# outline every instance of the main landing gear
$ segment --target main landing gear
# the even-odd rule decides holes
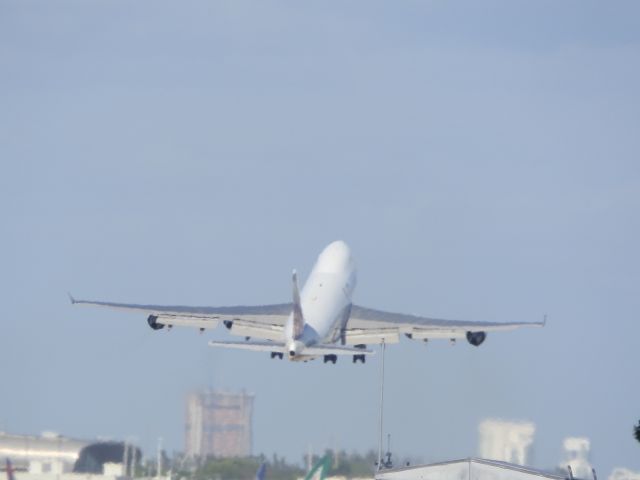
[[[334,364],[337,362],[337,355],[333,354],[328,354],[330,355],[324,355],[324,363],[326,363],[330,362]]]
[[[358,361],[359,361],[364,364],[366,359],[366,358],[365,354],[356,354],[358,355],[353,355],[353,364],[358,363]]]
[[[359,361],[363,364],[365,363],[366,359],[366,355],[364,354],[357,354],[353,355],[353,362],[355,365]],[[366,345],[362,344],[357,344],[359,345],[355,345],[355,348],[364,349],[366,349]]]
[[[278,358],[282,360],[283,358],[283,353],[279,352],[272,352],[271,351],[270,356],[271,359]]]

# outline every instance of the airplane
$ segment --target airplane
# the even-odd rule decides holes
[[[6,468],[7,480],[15,480],[14,471],[13,467],[12,466],[11,462],[7,457],[6,462]]]
[[[402,333],[409,339],[426,341],[430,339],[447,338],[453,343],[463,337],[472,345],[479,346],[484,342],[488,332],[510,330],[522,327],[540,327],[546,324],[546,315],[543,322],[512,322],[508,323],[449,320],[382,311],[355,305],[352,300],[357,278],[355,263],[349,246],[342,240],[331,243],[321,252],[302,290],[299,290],[296,270],[292,275],[292,302],[253,306],[195,307],[132,304],[76,299],[69,293],[70,302],[75,305],[88,305],[143,312],[148,315],[147,322],[153,330],[177,326],[197,328],[201,331],[216,328],[221,322],[232,335],[245,337],[243,341],[210,341],[209,346],[268,352],[272,359],[286,356],[291,361],[307,361],[322,357],[325,363],[336,363],[338,356],[352,356],[353,363],[365,363],[366,356],[374,353],[366,344],[398,343]]]

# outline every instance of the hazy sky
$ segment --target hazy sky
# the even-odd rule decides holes
[[[150,450],[161,435],[170,450],[183,449],[184,393],[198,387],[244,389],[256,393],[254,452],[278,452],[297,462],[310,444],[316,452],[329,446],[362,451],[377,446],[378,358],[358,367],[343,361],[334,366],[270,361],[268,355],[208,349],[208,338],[226,338],[225,332],[150,331],[143,316],[69,306],[66,290],[80,297],[148,303],[223,305],[288,302],[292,267],[306,275],[319,251],[333,239],[344,239],[351,245],[360,269],[355,301],[370,307],[449,318],[532,322],[549,313],[547,328],[489,335],[485,345],[406,342],[389,348],[386,423],[396,453],[436,461],[477,454],[477,424],[485,417],[531,420],[537,425],[534,464],[546,468],[560,462],[562,438],[573,434],[591,438],[594,465],[603,477],[616,465],[640,469],[640,448],[630,432],[640,417],[638,359],[640,331],[640,96],[640,5],[636,2],[546,1],[429,2],[45,1],[0,0],[0,294],[2,298],[0,429],[23,434],[52,430],[75,437],[133,437]]]

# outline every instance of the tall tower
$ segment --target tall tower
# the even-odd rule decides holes
[[[220,458],[250,456],[252,451],[252,419],[254,395],[243,392],[239,393],[211,390],[188,393],[186,405],[185,440],[185,451],[188,456],[197,457],[205,457],[212,456]]]

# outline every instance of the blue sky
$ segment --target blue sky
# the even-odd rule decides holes
[[[306,274],[323,246],[338,237],[352,245],[360,271],[356,302],[378,308],[450,318],[508,321],[550,318],[546,329],[490,335],[484,346],[406,343],[388,348],[387,427],[398,454],[439,460],[476,454],[477,423],[487,416],[536,422],[535,465],[546,467],[559,463],[562,439],[571,434],[591,437],[594,466],[605,475],[615,466],[640,467],[631,428],[638,420],[637,339],[640,335],[640,267],[639,66],[640,12],[636,2],[260,2],[2,2],[0,8],[0,211],[2,218],[0,286],[4,307],[0,372],[12,394],[0,396],[0,429],[33,434],[48,429],[75,436],[133,436],[150,449],[161,435],[170,449],[182,449],[184,393],[201,385],[255,392],[255,452],[283,454],[296,462],[308,448],[338,447],[362,451],[376,446],[378,359],[363,366],[292,365],[241,352],[215,351],[206,347],[207,337],[223,338],[225,333],[151,332],[142,316],[70,307],[66,295],[152,303],[228,305],[287,301],[291,268]]]

